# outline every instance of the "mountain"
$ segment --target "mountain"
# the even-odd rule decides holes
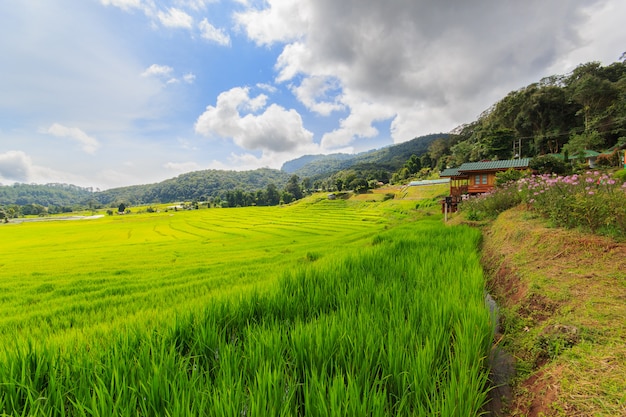
[[[22,206],[34,204],[49,207],[55,206],[69,208],[74,205],[86,203],[92,196],[93,189],[80,187],[74,185],[53,183],[44,185],[34,184],[18,184],[0,186],[0,206],[5,205],[17,205]]]
[[[287,183],[291,175],[279,170],[263,168],[250,171],[239,171],[205,170],[186,173],[159,183],[118,188],[103,191],[94,194],[94,198],[103,205],[109,205],[118,202],[126,202],[132,204],[142,204],[180,201],[205,200],[210,197],[217,197],[226,192],[238,189],[245,192],[253,192],[264,189],[270,184],[282,189]]]
[[[372,150],[353,155],[345,154],[315,155],[309,155],[284,163],[281,169],[286,172],[295,174],[302,178],[320,179],[324,177],[329,176],[338,171],[353,168],[365,168],[373,170],[383,170],[391,172],[397,171],[413,154],[420,156],[425,153],[432,142],[439,138],[448,138],[448,134],[439,133],[422,136],[400,144],[392,145],[376,150]]]
[[[338,154],[322,155],[321,154],[315,155],[305,155],[296,159],[285,162],[282,166],[280,170],[289,173],[294,173],[301,169],[306,165],[314,163],[318,161],[327,160],[338,160],[336,161],[348,160],[354,156],[349,154],[348,154],[336,153]]]

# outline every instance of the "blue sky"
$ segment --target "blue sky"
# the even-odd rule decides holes
[[[263,167],[280,168],[283,162],[305,154],[362,151],[408,140],[424,134],[446,132],[471,121],[505,94],[551,74],[565,74],[582,62],[597,61],[607,64],[617,61],[626,49],[626,33],[623,29],[626,3],[620,0],[573,0],[566,2],[480,0],[476,2],[421,0],[4,0],[0,4],[0,184],[61,182],[102,189],[161,181],[189,171],[205,169],[245,170]]]

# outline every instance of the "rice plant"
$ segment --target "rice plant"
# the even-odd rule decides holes
[[[250,285],[235,284],[231,292],[220,286],[219,296],[203,297],[168,313],[133,317],[123,326],[119,325],[65,340],[50,338],[56,343],[40,343],[27,335],[13,345],[5,343],[0,358],[0,415],[83,416],[198,416],[348,416],[470,416],[480,414],[488,386],[486,362],[492,336],[489,312],[484,302],[484,282],[477,254],[480,233],[467,227],[446,227],[436,220],[383,224],[362,229],[346,220],[358,216],[369,219],[374,214],[344,209],[317,206],[294,209],[280,225],[286,235],[297,241],[307,233],[298,230],[296,211],[306,211],[309,217],[317,210],[344,219],[351,238],[341,242],[350,250],[329,251],[322,246],[297,245],[285,256],[294,262],[258,261],[265,267],[246,271]],[[159,294],[159,278],[150,289],[148,277],[139,291],[157,308],[168,299],[150,295],[152,290]],[[323,216],[318,216],[315,230],[326,237],[315,242],[331,246],[333,219],[323,228]],[[247,259],[240,259],[233,250],[212,254],[225,261],[231,253],[236,262],[256,262],[249,250]],[[87,301],[75,313],[75,321],[95,310]],[[191,248],[172,246],[184,260]],[[263,281],[269,267],[277,273],[275,280]],[[190,222],[191,231],[202,236]],[[139,267],[128,262],[128,270]],[[116,307],[123,312],[123,301]],[[317,254],[312,261],[307,253]]]

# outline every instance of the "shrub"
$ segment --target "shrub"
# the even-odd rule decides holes
[[[530,175],[530,171],[524,171],[520,170],[508,169],[507,171],[501,172],[496,173],[496,186],[504,185],[511,182],[515,182],[524,177]]]
[[[595,233],[608,234],[622,237],[626,236],[626,182],[597,171],[589,171],[584,174],[567,176],[548,175],[536,176],[520,180],[518,184],[518,190],[521,197],[528,207],[550,220],[554,225],[571,228],[580,227]]]
[[[543,174],[549,174],[553,173],[562,175],[568,173],[570,169],[567,163],[560,159],[554,156],[550,155],[543,155],[532,158],[529,164],[529,168],[538,173]]]
[[[621,182],[626,182],[626,169],[625,169],[617,171],[613,175],[613,177],[617,180]]]
[[[509,185],[498,187],[491,192],[475,197],[471,197],[467,200],[463,201],[460,207],[460,211],[464,213],[469,220],[483,220],[489,218],[494,218],[504,211],[516,206],[522,202],[521,196],[516,186]]]

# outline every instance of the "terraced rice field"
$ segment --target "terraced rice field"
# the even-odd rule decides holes
[[[483,275],[476,255],[479,233],[468,228],[445,228],[437,217],[418,217],[414,202],[357,202],[319,198],[287,207],[222,209],[115,216],[90,221],[31,223],[0,226],[3,258],[0,262],[0,387],[0,415],[419,415],[464,416],[477,414],[485,400],[487,383],[485,360],[491,340],[491,321],[483,300]]]

